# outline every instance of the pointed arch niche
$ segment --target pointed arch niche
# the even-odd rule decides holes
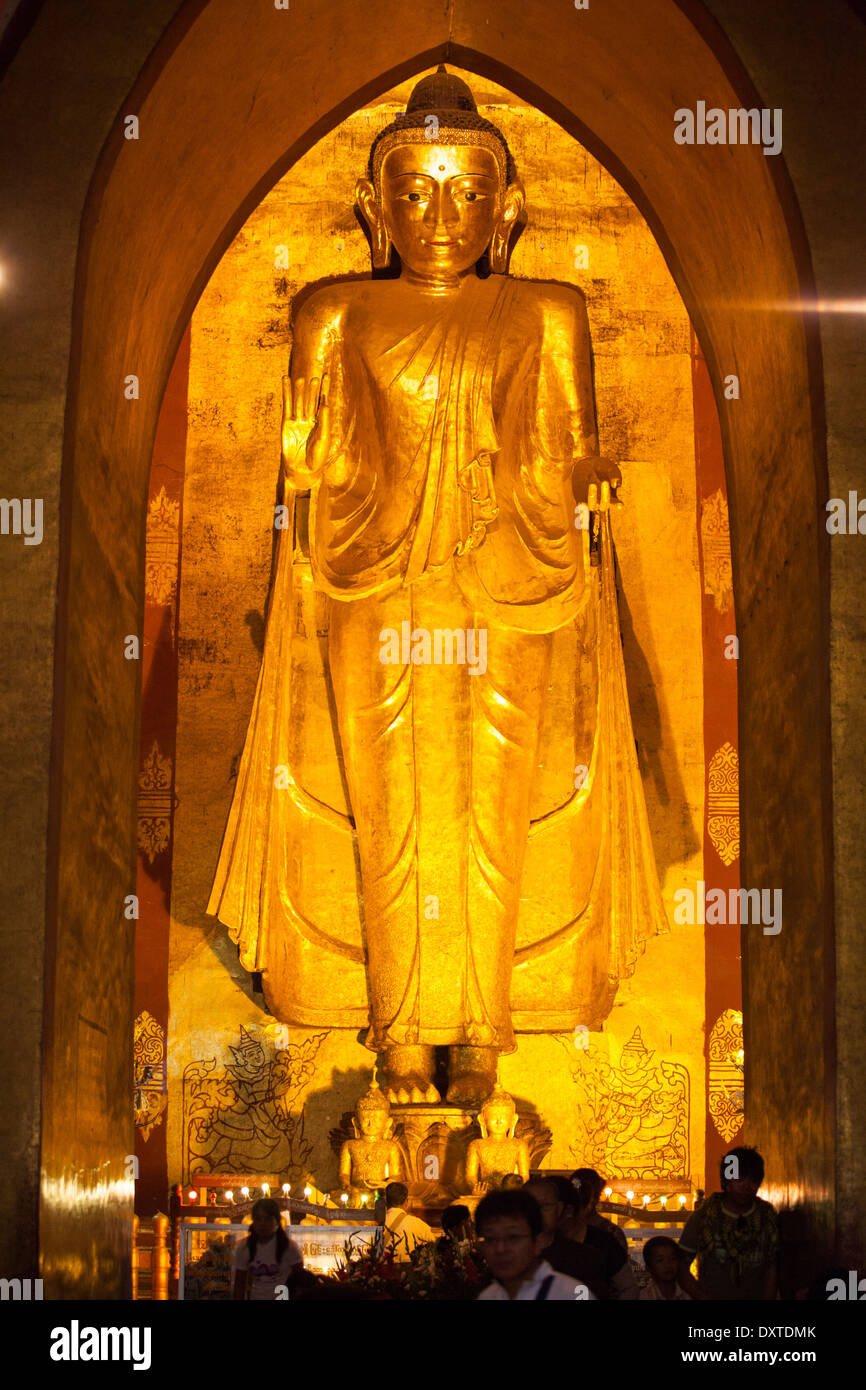
[[[602,452],[623,464],[628,499],[614,525],[621,584],[620,610],[633,719],[670,932],[649,945],[601,1031],[576,1051],[573,1038],[520,1036],[518,1054],[502,1060],[502,1083],[541,1113],[554,1138],[545,1165],[565,1169],[589,1162],[642,1195],[675,1197],[704,1187],[742,1123],[739,1074],[724,1049],[710,1067],[705,1040],[718,1016],[740,1009],[739,930],[676,920],[677,892],[703,881],[726,890],[739,884],[736,790],[736,659],[727,505],[718,420],[706,370],[673,278],[642,215],[596,159],[551,119],[501,87],[453,67],[472,87],[482,113],[503,129],[529,194],[529,221],[510,261],[513,275],[578,284],[588,299]],[[222,258],[196,306],[173,368],[160,416],[149,487],[138,841],[140,914],[136,946],[136,1029],[142,1040],[160,1026],[168,1065],[141,1087],[136,1150],[141,1164],[135,1203],[143,1219],[156,1210],[170,1181],[196,1184],[198,1171],[226,1169],[225,1144],[189,1144],[190,1096],[205,1057],[227,1058],[243,1027],[258,1034],[269,1057],[274,1026],[220,925],[204,913],[258,676],[271,562],[281,400],[279,385],[290,351],[289,305],[306,286],[369,274],[369,246],[352,211],[355,183],[375,133],[406,107],[414,78],[349,116],[295,164],[254,209]],[[291,1030],[293,1044],[317,1048],[316,1077],[294,1103],[305,1110],[308,1171],[322,1190],[338,1182],[328,1133],[365,1087],[372,1059],[349,1029],[322,1040],[312,1028]],[[641,1037],[645,1050],[640,1086],[656,1090],[671,1123],[629,1141],[588,1119],[585,1091]],[[287,1132],[264,1163],[297,1186],[299,1155]],[[241,1131],[231,1164],[250,1168]],[[221,1123],[215,1110],[204,1129]]]

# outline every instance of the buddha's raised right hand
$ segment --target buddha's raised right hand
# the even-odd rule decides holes
[[[307,489],[318,480],[327,463],[331,441],[330,410],[327,398],[330,377],[325,373],[322,378],[314,377],[307,382],[303,377],[291,379],[287,376],[282,379],[283,406],[282,427],[282,459],[287,479],[293,488],[299,491]]]

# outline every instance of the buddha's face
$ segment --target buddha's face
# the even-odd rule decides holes
[[[514,1116],[510,1106],[497,1104],[486,1107],[483,1111],[484,1119],[489,1137],[508,1135]]]
[[[381,218],[405,268],[417,275],[434,279],[459,275],[470,269],[485,252],[504,213],[512,223],[520,207],[511,208],[510,191],[502,192],[498,163],[490,150],[474,145],[445,146],[432,143],[396,147],[385,156],[381,172],[381,207],[375,200],[371,212]]]
[[[377,1139],[383,1137],[389,1116],[383,1110],[360,1110],[358,1117],[358,1122],[362,1137],[368,1139]]]
[[[404,146],[391,151],[384,160],[381,177],[383,210],[386,226],[404,265],[419,274],[459,274],[474,265],[491,241],[500,209],[499,171],[492,152],[479,146],[442,146],[431,144]]]

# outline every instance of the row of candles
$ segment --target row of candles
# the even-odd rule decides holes
[[[687,1207],[688,1199],[686,1194],[680,1193],[676,1200],[676,1206],[672,1204],[671,1210],[675,1213],[677,1205],[681,1211]],[[611,1206],[615,1205],[615,1198],[619,1195],[608,1185],[604,1190],[604,1198]],[[646,1210],[655,1198],[650,1194],[644,1192],[641,1202],[641,1207]],[[667,1210],[669,1200],[673,1203],[673,1199],[661,1194],[657,1199],[662,1210]],[[629,1189],[624,1194],[627,1204],[631,1206],[636,1195],[634,1190]],[[691,1204],[694,1208],[694,1198]]]
[[[240,1190],[240,1196],[243,1202],[248,1202],[254,1189],[244,1186]],[[235,1201],[235,1194],[233,1190],[226,1190],[223,1194],[223,1199],[226,1204],[233,1205]],[[196,1189],[189,1189],[187,1193],[187,1200],[191,1203],[197,1203],[200,1195]],[[259,1189],[263,1197],[269,1197],[271,1193],[271,1185],[264,1182]],[[306,1186],[303,1190],[304,1200],[309,1203],[314,1194],[312,1187]],[[289,1197],[291,1192],[291,1183],[283,1183],[281,1190],[284,1197]],[[343,1192],[340,1196],[340,1201],[344,1207],[348,1204],[350,1194]],[[361,1194],[361,1206],[366,1206],[370,1200],[368,1194]],[[215,1190],[210,1198],[213,1203],[217,1201]]]
[[[688,1199],[686,1194],[680,1193],[677,1198],[677,1204],[681,1210],[686,1208]],[[615,1196],[614,1189],[607,1185],[604,1190],[604,1197],[610,1204]],[[244,1202],[249,1201],[251,1194],[251,1188],[244,1186],[239,1191]],[[643,1208],[648,1209],[653,1199],[649,1193],[644,1193],[641,1202]],[[225,1203],[233,1204],[235,1199],[233,1190],[228,1190],[223,1193]],[[657,1199],[662,1210],[666,1210],[669,1199],[667,1195],[660,1195]],[[304,1199],[309,1203],[313,1195],[313,1189],[307,1185],[303,1190]],[[191,1188],[187,1194],[189,1202],[194,1203],[198,1201],[198,1192]],[[629,1206],[634,1202],[635,1192],[629,1188],[624,1195]],[[271,1191],[270,1183],[263,1183],[260,1190],[263,1196],[268,1197]],[[284,1196],[288,1197],[291,1192],[291,1183],[284,1183],[281,1190]],[[340,1195],[340,1202],[345,1208],[349,1200],[349,1194],[343,1191]],[[369,1198],[367,1194],[361,1194],[362,1207],[368,1204]],[[671,1207],[674,1212],[677,1207]]]

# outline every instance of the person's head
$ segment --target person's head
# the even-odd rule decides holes
[[[588,1201],[590,1212],[595,1212],[596,1207],[604,1188],[604,1180],[596,1170],[584,1167],[576,1169],[571,1176],[571,1181],[581,1192]]]
[[[443,1234],[452,1235],[456,1238],[462,1238],[467,1233],[466,1228],[471,1226],[471,1214],[469,1208],[461,1204],[454,1204],[443,1211],[441,1221]]]
[[[408,1199],[408,1188],[404,1183],[395,1181],[390,1183],[386,1186],[384,1194],[386,1210],[397,1207],[404,1207]]]
[[[679,1253],[677,1243],[668,1236],[656,1236],[647,1241],[643,1248],[643,1257],[646,1269],[658,1282],[671,1282],[676,1279],[679,1263]]]
[[[251,1221],[252,1229],[258,1240],[263,1242],[269,1240],[282,1225],[282,1214],[276,1201],[269,1198],[264,1198],[256,1201],[252,1208],[251,1215]]]
[[[730,1150],[720,1161],[720,1173],[721,1189],[725,1196],[736,1205],[750,1206],[764,1179],[764,1164],[762,1156],[755,1148],[739,1146]]]
[[[593,1181],[580,1178],[577,1173],[567,1180],[572,1192],[572,1203],[575,1215],[585,1217],[592,1213],[595,1203],[595,1186]]]
[[[577,1187],[568,1179],[558,1175],[550,1175],[546,1180],[553,1184],[556,1190],[561,1208],[559,1224],[567,1224],[573,1220],[577,1214],[579,1203],[579,1193]]]
[[[540,1256],[547,1242],[547,1237],[544,1232],[542,1212],[533,1196],[524,1189],[517,1191],[499,1189],[486,1195],[479,1204],[475,1214],[476,1232],[487,1264],[494,1277],[504,1283],[519,1279],[530,1270]]]
[[[524,1188],[536,1201],[541,1209],[544,1228],[545,1232],[552,1233],[556,1228],[561,1220],[563,1208],[557,1185],[551,1178],[538,1176],[530,1179]]]
[[[506,271],[509,240],[525,202],[524,190],[516,178],[513,160],[501,130],[480,116],[468,85],[440,65],[438,72],[420,80],[412,92],[405,113],[380,132],[371,149],[368,176],[358,181],[357,200],[371,231],[374,266],[387,266],[392,243],[405,267],[422,277],[457,276],[469,270],[489,249],[491,267],[500,273]]]
[[[511,1173],[505,1175],[502,1179],[501,1188],[505,1190],[519,1190],[524,1187],[524,1183],[519,1174]]]

